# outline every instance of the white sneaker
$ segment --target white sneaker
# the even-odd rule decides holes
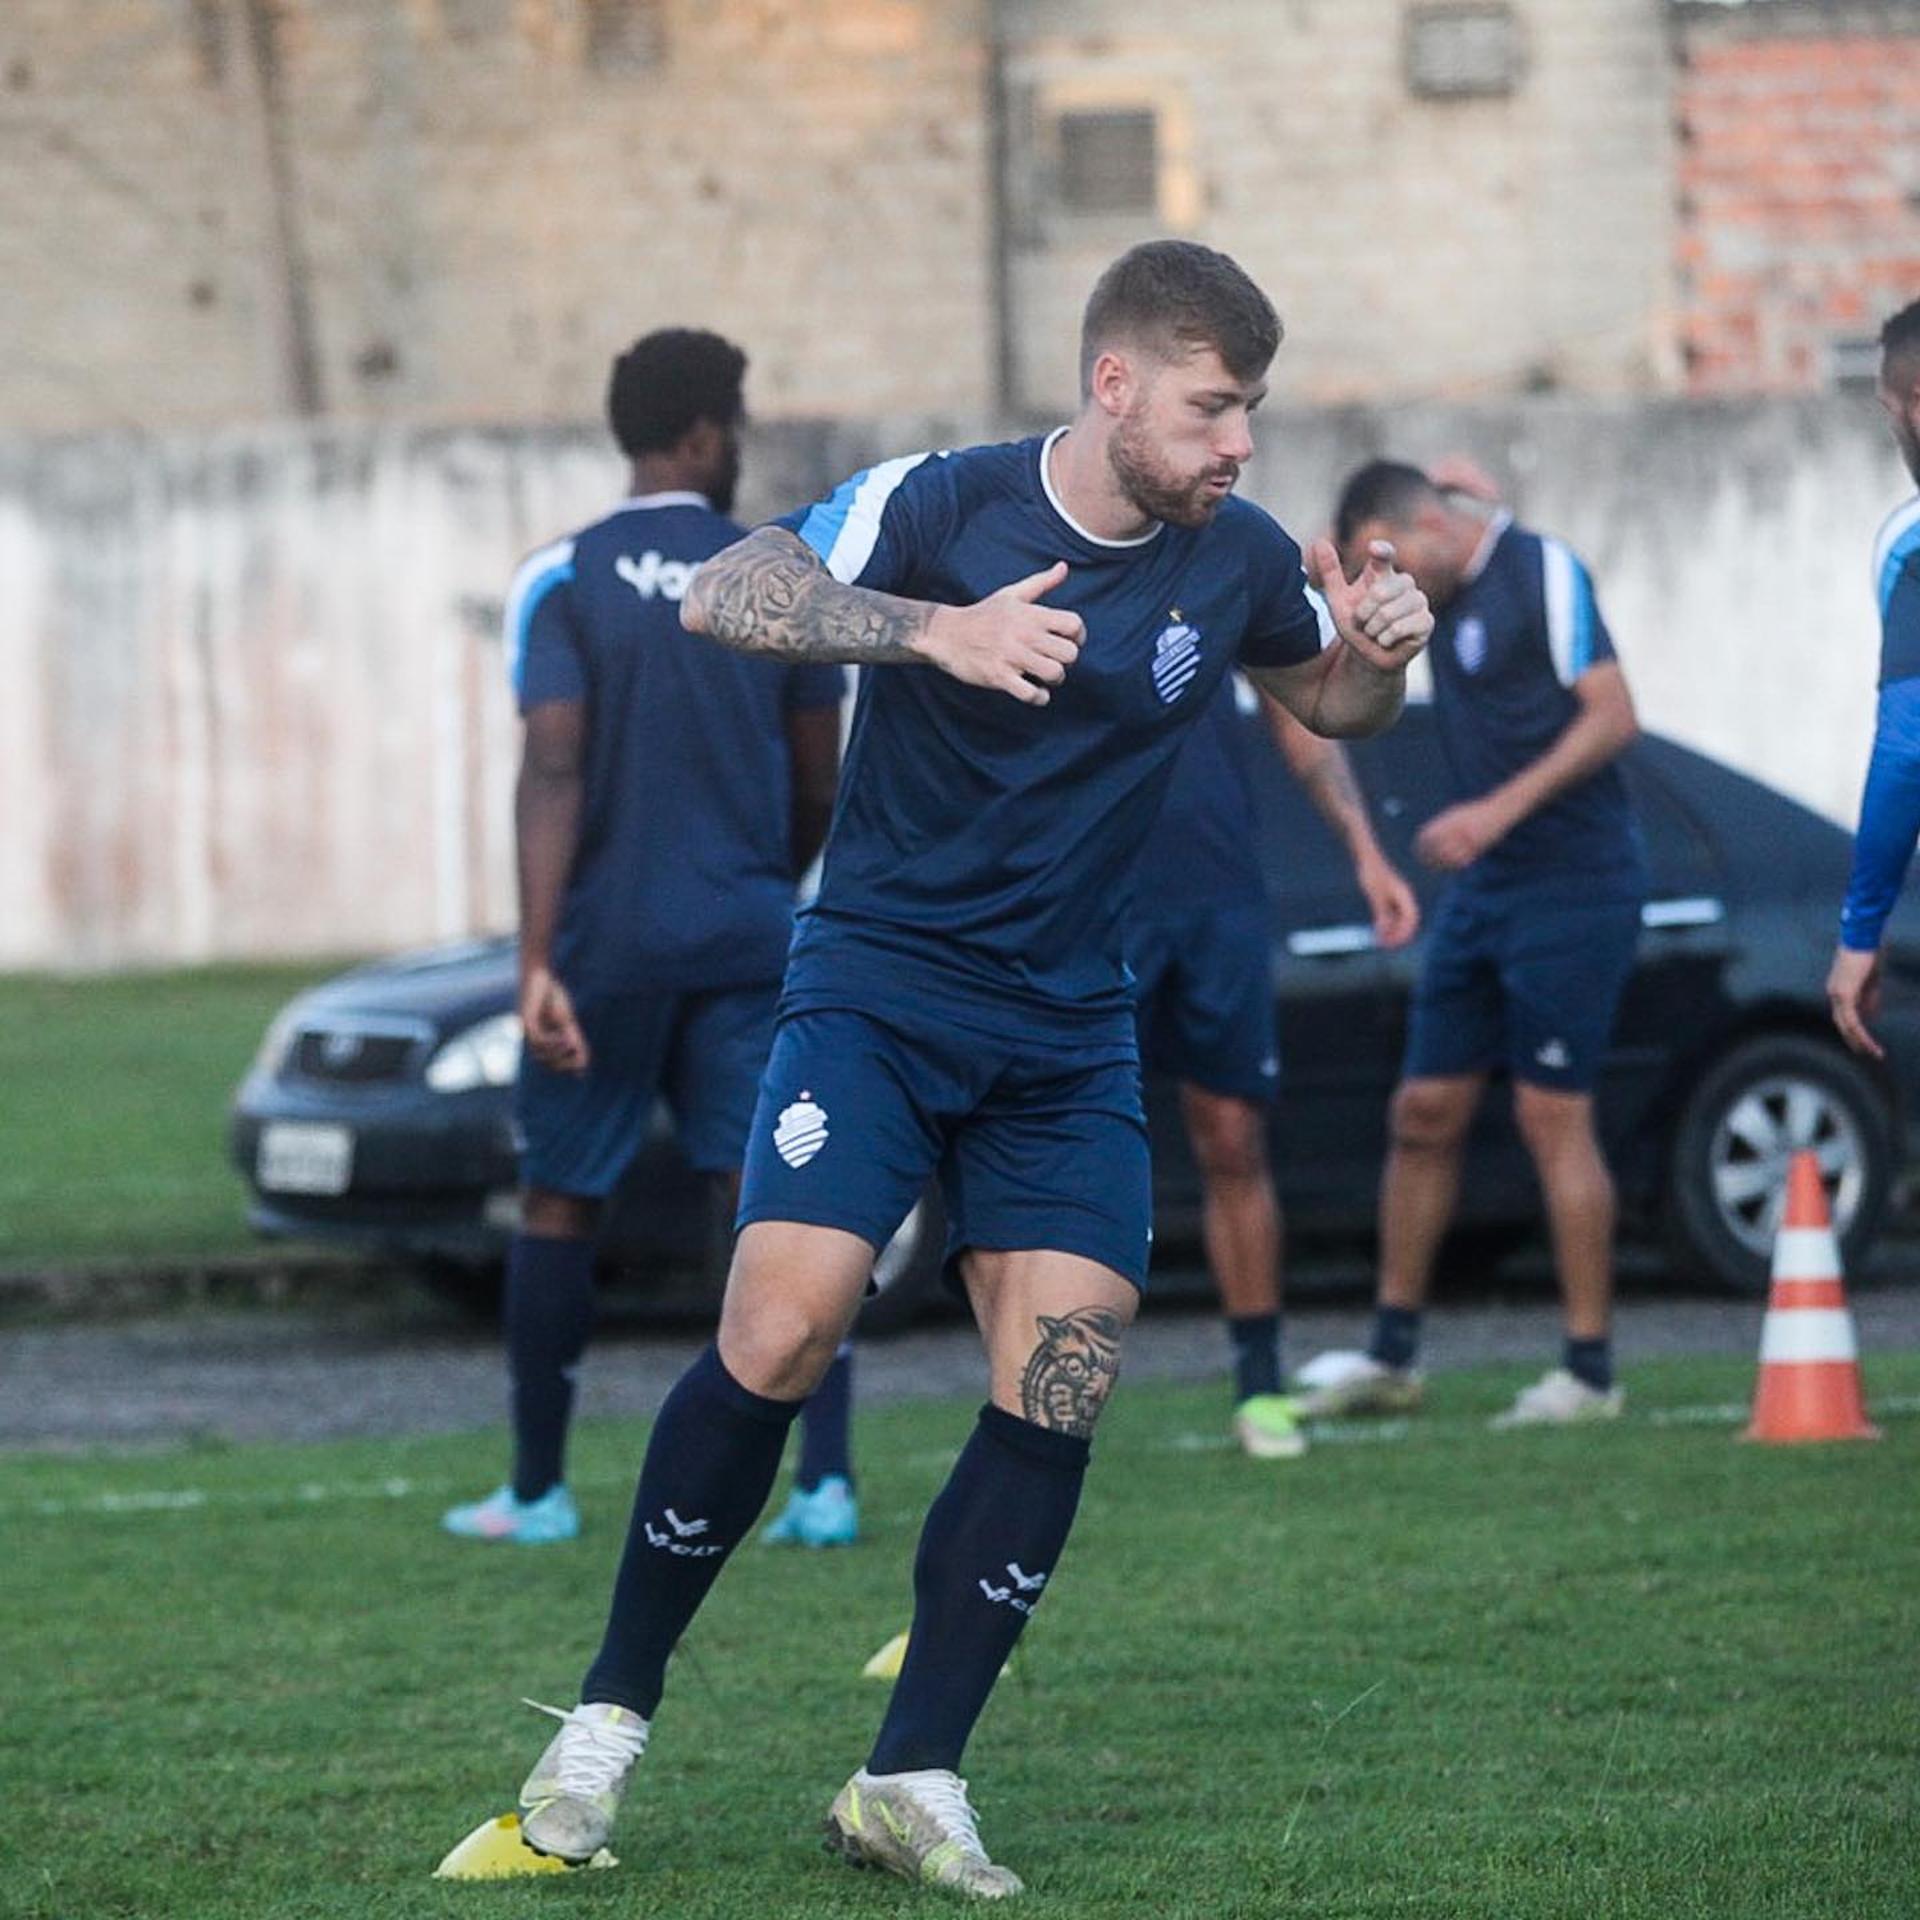
[[[1361,1351],[1333,1351],[1320,1355],[1299,1369],[1294,1376],[1293,1395],[1298,1411],[1307,1419],[1330,1419],[1358,1413],[1395,1413],[1416,1410],[1424,1395],[1424,1379],[1416,1369],[1391,1367]]]
[[[990,1861],[979,1838],[975,1816],[968,1801],[966,1781],[948,1770],[923,1770],[876,1776],[861,1768],[833,1801],[826,1824],[826,1846],[855,1867],[876,1866],[912,1881],[935,1885],[976,1897],[995,1899],[1021,1894],[1025,1885],[1014,1872]]]
[[[1624,1407],[1624,1390],[1617,1386],[1607,1391],[1598,1390],[1563,1368],[1556,1368],[1518,1394],[1511,1407],[1489,1423],[1497,1430],[1543,1425],[1573,1425],[1618,1418]]]
[[[646,1748],[650,1723],[630,1710],[607,1703],[582,1704],[568,1712],[530,1700],[525,1703],[563,1723],[519,1790],[522,1837],[533,1851],[579,1865],[589,1862],[610,1839],[619,1805],[634,1766]]]

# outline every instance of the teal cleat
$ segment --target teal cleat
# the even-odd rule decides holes
[[[821,1548],[854,1544],[858,1536],[858,1506],[850,1484],[844,1476],[830,1474],[811,1490],[793,1489],[783,1511],[761,1533],[761,1543]]]
[[[442,1517],[442,1528],[456,1536],[526,1545],[554,1544],[574,1539],[581,1529],[576,1505],[564,1484],[557,1484],[536,1500],[523,1503],[516,1498],[510,1486],[503,1486],[482,1500],[449,1509]]]

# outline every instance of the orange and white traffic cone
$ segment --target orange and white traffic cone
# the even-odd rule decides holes
[[[1881,1437],[1866,1415],[1853,1322],[1845,1301],[1839,1257],[1815,1154],[1803,1149],[1791,1161],[1784,1218],[1775,1242],[1770,1300],[1763,1326],[1759,1370],[1750,1423],[1741,1437],[1773,1444]]]

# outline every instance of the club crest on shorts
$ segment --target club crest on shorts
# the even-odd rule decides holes
[[[773,1134],[775,1149],[786,1164],[796,1170],[805,1166],[822,1150],[829,1137],[827,1115],[806,1090],[802,1090],[797,1100],[786,1107],[778,1115]]]
[[[1454,651],[1460,667],[1470,675],[1478,672],[1486,661],[1488,650],[1488,635],[1484,620],[1476,615],[1470,615],[1461,620],[1454,635]]]
[[[1170,704],[1177,700],[1197,673],[1201,662],[1200,636],[1197,630],[1183,620],[1176,608],[1169,611],[1170,624],[1157,636],[1151,670],[1154,686],[1163,703]]]

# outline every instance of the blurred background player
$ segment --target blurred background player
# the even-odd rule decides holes
[[[1222,684],[1179,752],[1161,815],[1142,852],[1136,905],[1128,929],[1128,963],[1134,975],[1142,1064],[1178,1076],[1183,1117],[1202,1184],[1204,1242],[1234,1351],[1234,1437],[1255,1458],[1292,1458],[1305,1451],[1305,1438],[1284,1387],[1280,1315],[1284,1228],[1268,1152],[1269,1122],[1282,1068],[1274,1008],[1271,916],[1256,846],[1249,715],[1256,705],[1290,768],[1348,852],[1380,945],[1397,948],[1415,936],[1419,917],[1414,893],[1379,848],[1343,747],[1314,734],[1236,675]]]
[[[594,1235],[602,1206],[642,1144],[657,1096],[668,1099],[687,1159],[733,1198],[792,926],[795,886],[824,841],[837,775],[842,675],[837,667],[744,659],[684,634],[678,608],[696,566],[742,534],[728,515],[738,475],[745,353],[713,333],[674,329],[646,335],[613,363],[607,406],[612,435],[631,462],[631,496],[604,519],[535,553],[517,572],[505,611],[508,665],[525,726],[514,816],[521,905],[519,1006],[525,1037],[515,1116],[522,1140],[523,1221],[508,1254],[504,1310],[514,1443],[511,1480],[485,1499],[447,1511],[442,1524],[458,1535],[532,1545],[574,1537],[579,1519],[563,1475],[576,1374],[594,1319]],[[802,1452],[818,1543],[851,1538],[856,1525],[847,1460],[845,1354],[824,1380]]]
[[[1560,541],[1519,528],[1456,463],[1446,491],[1416,467],[1378,460],[1350,477],[1339,504],[1335,533],[1350,567],[1371,541],[1388,538],[1437,611],[1431,658],[1436,712],[1456,800],[1422,827],[1415,848],[1425,864],[1455,876],[1434,918],[1413,1005],[1402,1079],[1393,1099],[1380,1209],[1380,1267],[1374,1328],[1367,1352],[1324,1355],[1306,1370],[1310,1416],[1417,1404],[1420,1325],[1436,1253],[1453,1214],[1467,1134],[1492,1069],[1510,1073],[1516,1120],[1543,1190],[1566,1321],[1562,1363],[1519,1394],[1502,1424],[1564,1423],[1615,1415],[1622,1407],[1610,1344],[1614,1191],[1594,1125],[1592,1092],[1636,945],[1648,874],[1616,758],[1638,733],[1633,704],[1585,567]]]
[[[1884,1053],[1868,1024],[1878,1009],[1882,936],[1920,836],[1920,495],[1894,509],[1876,539],[1873,562],[1882,633],[1876,732],[1862,802],[1849,888],[1827,989],[1836,1026],[1851,1048],[1877,1059]],[[1920,299],[1895,313],[1883,326],[1877,391],[1908,472],[1920,483]]]

